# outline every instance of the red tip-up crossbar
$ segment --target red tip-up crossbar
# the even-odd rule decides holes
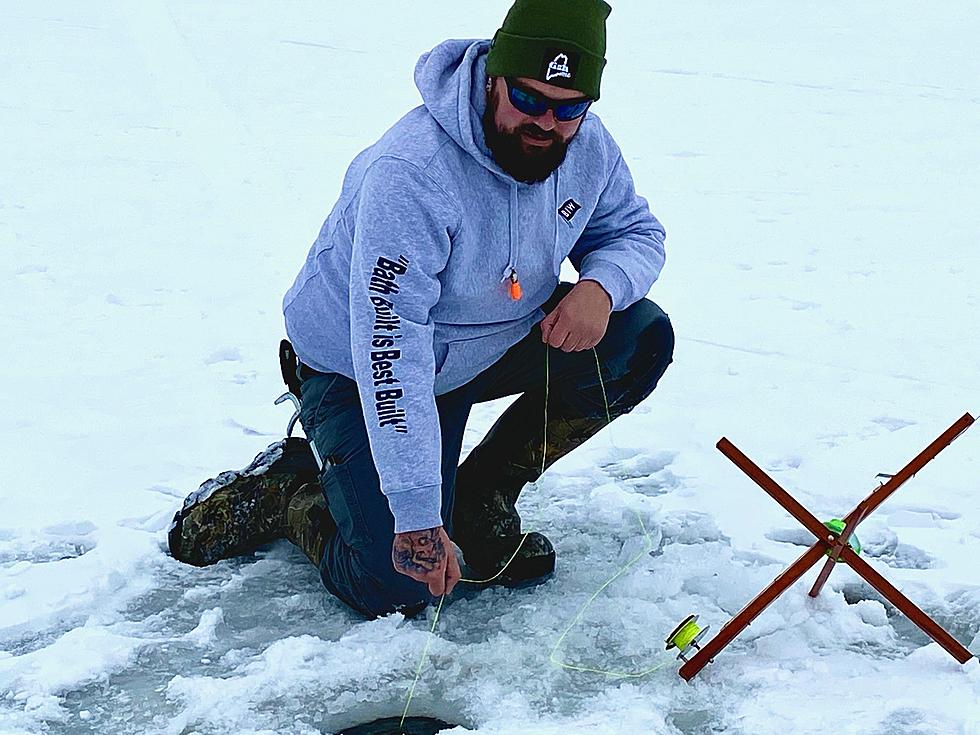
[[[749,603],[689,660],[678,671],[685,680],[690,680],[779,596],[825,556],[829,556],[809,594],[814,597],[818,595],[837,561],[847,564],[899,610],[962,664],[974,657],[969,651],[854,552],[847,543],[857,526],[902,485],[919,471],[975,422],[968,412],[941,435],[899,472],[878,487],[844,518],[844,530],[838,534],[830,530],[724,437],[716,446],[724,454],[815,536],[817,540],[808,550]]]

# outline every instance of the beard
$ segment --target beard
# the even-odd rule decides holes
[[[558,135],[556,131],[546,131],[533,124],[524,125],[512,130],[500,130],[495,123],[497,104],[496,95],[489,95],[487,107],[483,117],[483,129],[487,146],[497,164],[517,181],[530,184],[538,183],[547,179],[551,174],[565,159],[569,142]],[[549,146],[527,146],[522,139],[522,132],[539,140],[552,140]]]

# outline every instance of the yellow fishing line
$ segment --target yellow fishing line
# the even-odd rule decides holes
[[[417,684],[420,678],[427,655],[427,651],[434,636],[434,632],[436,628],[446,596],[444,593],[440,599],[435,611],[432,624],[412,683],[399,725],[400,729],[403,725],[412,701]],[[528,534],[524,534],[523,538],[506,564],[492,577],[485,580],[472,580],[463,578],[458,581],[478,584],[485,584],[493,581],[505,571],[519,552],[527,538]]]
[[[557,659],[555,655],[566,637],[579,621],[589,607],[607,587],[626,572],[634,564],[653,549],[653,543],[639,514],[633,511],[646,540],[646,546],[618,571],[601,585],[580,608],[578,612],[559,637],[549,655],[549,660],[552,664],[568,670],[604,675],[616,678],[639,678],[650,674],[670,664],[670,660],[641,671],[629,672],[609,671],[566,663]],[[403,726],[413,698],[441,612],[446,594],[442,595],[434,613],[433,620],[408,696],[399,726]],[[545,472],[547,449],[547,433],[550,380],[549,346],[546,344],[545,359],[544,427],[543,432],[541,474]],[[518,554],[529,534],[525,533],[510,559],[494,576],[485,580],[460,579],[461,583],[488,584],[503,574]],[[603,398],[608,426],[611,422],[610,410],[597,350],[593,347],[599,381]]]
[[[547,432],[550,374],[549,359],[550,351],[550,347],[546,342],[545,351],[545,375],[544,414],[543,434],[542,445],[542,460],[540,473],[542,476],[545,470],[545,465],[547,449]]]
[[[446,596],[444,593],[440,599],[435,611],[432,624],[410,689],[400,722],[399,729],[403,726],[413,698],[415,690],[423,669],[429,647],[434,636],[434,632],[436,628]],[[493,581],[505,571],[519,552],[529,535],[525,533],[520,542],[509,560],[495,575],[485,580],[473,580],[462,578],[458,581],[477,584],[486,584]]]
[[[427,657],[427,652],[434,636],[434,632],[439,618],[439,615],[445,599],[445,594],[440,598],[425,645],[422,652],[414,679],[411,685],[408,696],[399,724],[400,730],[403,726],[413,698],[416,686],[420,678],[423,667]]]
[[[611,419],[607,394],[601,372],[601,368],[597,351],[594,347],[592,349],[596,362],[598,376],[603,398],[607,421],[607,426],[611,423]]]
[[[653,543],[639,514],[633,510],[646,540],[646,546],[597,589],[580,608],[578,612],[559,637],[549,655],[549,659],[553,664],[569,670],[599,674],[617,678],[639,678],[654,672],[668,665],[670,661],[665,662],[641,671],[626,672],[605,670],[565,663],[556,658],[556,653],[567,635],[576,625],[589,607],[607,587],[626,572],[634,564],[653,549]]]
[[[679,631],[672,637],[671,641],[676,647],[682,651],[695,640],[701,629],[693,619],[685,623]]]

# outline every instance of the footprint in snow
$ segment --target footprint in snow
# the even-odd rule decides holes
[[[915,425],[916,422],[895,417],[884,416],[880,416],[872,419],[872,423],[879,425],[891,432],[893,432],[909,426]]]
[[[863,545],[863,554],[867,557],[881,562],[893,568],[900,569],[926,569],[937,568],[939,564],[936,558],[926,551],[912,544],[901,542],[896,532],[890,528],[874,528],[859,536]]]
[[[803,528],[782,528],[769,530],[764,537],[774,542],[791,544],[796,546],[807,547],[811,546],[815,541],[813,535],[807,530]]]
[[[210,366],[222,362],[239,362],[243,360],[240,350],[236,347],[226,347],[213,352],[204,359],[204,364]]]
[[[674,511],[666,514],[660,521],[660,530],[665,540],[664,544],[679,543],[677,544],[695,545],[707,542],[717,542],[730,543],[730,539],[722,533],[710,515],[696,511]]]
[[[28,547],[0,550],[0,567],[25,562],[33,564],[42,564],[81,557],[95,548],[95,542],[91,539],[82,539],[74,540],[67,539],[59,541],[36,541]]]
[[[946,522],[956,520],[961,517],[958,512],[937,510],[906,506],[897,508],[891,511],[888,516],[888,526],[895,527],[941,528],[946,526]]]
[[[48,270],[48,265],[32,264],[31,265],[27,265],[20,268],[15,271],[15,275],[25,275],[39,273],[46,273]]]
[[[801,455],[787,455],[787,456],[777,459],[766,464],[767,469],[774,472],[789,470],[799,469],[803,462]]]
[[[666,468],[659,472],[641,477],[629,478],[622,480],[626,485],[636,492],[651,497],[667,494],[681,487],[683,483],[680,478]]]
[[[633,455],[600,465],[603,471],[619,480],[626,480],[649,477],[666,469],[676,458],[677,452],[648,452],[644,451]]]
[[[38,563],[46,563],[80,557],[97,547],[92,534],[97,528],[93,523],[86,521],[55,524],[42,528],[40,534],[35,533],[21,536],[12,529],[3,529],[0,533],[0,565],[6,566],[21,562]]]

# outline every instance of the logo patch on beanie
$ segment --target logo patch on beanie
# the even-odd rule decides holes
[[[561,216],[567,221],[570,222],[580,208],[581,210],[581,205],[571,198],[570,198],[562,204],[558,211]]]
[[[547,48],[544,52],[540,77],[543,81],[564,86],[572,83],[578,68],[580,54],[576,52],[569,52],[556,48]]]

